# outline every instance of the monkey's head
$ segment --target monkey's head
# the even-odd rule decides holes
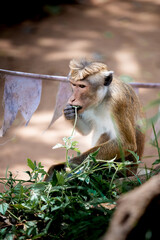
[[[108,90],[108,86],[111,84],[113,76],[113,71],[108,71],[107,67],[105,64],[97,62],[93,62],[85,60],[71,60],[69,67],[70,67],[69,79],[72,87],[72,94],[68,102],[70,105],[79,106],[79,113],[81,113],[87,109],[90,108],[97,106],[103,101],[106,95]]]

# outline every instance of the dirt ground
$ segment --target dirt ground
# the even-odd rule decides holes
[[[13,27],[8,27],[1,26],[0,33],[0,68],[28,72],[66,76],[69,70],[68,66],[70,59],[80,57],[89,57],[101,60],[107,64],[117,77],[128,76],[137,82],[160,82],[159,78],[160,58],[160,4],[159,0],[115,1],[113,0],[97,6],[73,5],[62,6],[59,14],[47,17],[38,22],[26,21]],[[58,82],[43,81],[43,88],[41,102],[36,112],[33,116],[28,126],[24,127],[24,121],[19,113],[13,125],[4,137],[0,139],[0,158],[1,164],[0,173],[0,177],[3,177],[7,168],[19,177],[27,178],[24,171],[28,170],[26,158],[42,162],[46,170],[54,162],[63,161],[66,153],[62,150],[52,150],[52,146],[62,141],[62,137],[71,135],[71,127],[61,117],[48,131],[44,132],[51,120],[55,104],[55,100],[58,87]],[[140,97],[143,105],[156,98],[157,94],[160,90],[148,89],[140,89]],[[82,137],[77,133],[75,138],[79,143],[79,147],[83,151],[90,146],[90,137]],[[157,152],[147,143],[151,133],[149,129],[147,133],[146,145],[144,156],[153,155],[157,155]],[[143,161],[149,168],[156,157],[143,158]],[[0,82],[0,102],[2,102],[4,82]],[[2,124],[3,116],[3,108],[0,106],[0,124]],[[157,109],[147,112],[147,117],[150,117]]]

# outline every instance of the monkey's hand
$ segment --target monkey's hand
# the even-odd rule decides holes
[[[64,109],[64,115],[67,120],[71,120],[75,119],[75,108],[71,105],[69,104],[68,103]]]

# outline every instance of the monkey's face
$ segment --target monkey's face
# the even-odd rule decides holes
[[[71,80],[70,83],[71,83],[72,91],[72,95],[69,100],[68,102],[70,105],[79,106],[78,112],[81,113],[85,111],[86,109],[91,108],[96,106],[103,100],[105,96],[107,91],[107,87],[100,83],[90,83],[90,81],[86,80],[75,81]]]

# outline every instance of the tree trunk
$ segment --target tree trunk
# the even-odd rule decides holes
[[[117,209],[116,209],[107,232],[103,239],[104,240],[138,240],[138,239],[142,240],[149,239],[159,239],[159,221],[158,221],[160,214],[160,175],[158,175],[153,177],[141,186],[136,188],[130,192],[126,194],[122,195],[117,204]]]

